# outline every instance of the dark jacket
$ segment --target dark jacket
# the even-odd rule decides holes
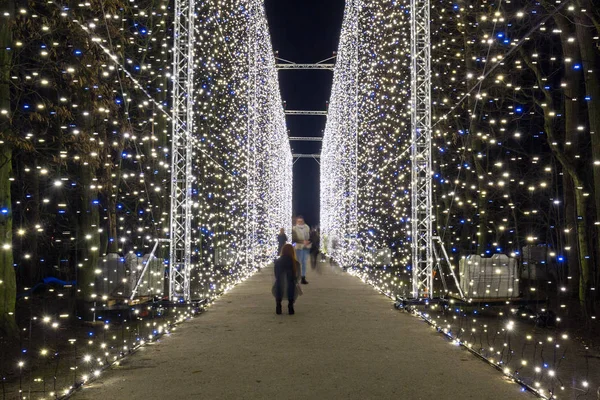
[[[278,244],[278,248],[277,255],[280,255],[282,247],[286,244],[288,239],[286,234],[280,234],[277,236]]]
[[[297,298],[298,294],[295,289],[298,280],[300,269],[300,264],[296,262],[295,274],[292,257],[287,256],[280,256],[275,262],[274,272],[275,276],[275,283],[273,287],[273,295],[279,300],[286,298],[291,301],[295,300]]]
[[[311,247],[310,252],[313,253],[319,253],[320,249],[320,237],[317,231],[316,230],[312,230],[310,234],[310,241],[312,246]]]

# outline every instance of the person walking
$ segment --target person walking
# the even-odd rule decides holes
[[[273,289],[273,293],[276,299],[276,314],[282,314],[282,301],[285,296],[288,300],[288,309],[289,315],[295,314],[294,307],[294,303],[299,294],[296,289],[298,278],[298,274],[300,266],[296,258],[294,248],[290,243],[285,243],[282,248],[280,257],[275,262],[274,272],[275,276],[275,283]]]
[[[311,266],[314,271],[316,268],[319,252],[320,254],[320,237],[319,233],[318,228],[313,228],[310,232],[310,240],[311,244],[310,253]]]
[[[301,284],[309,284],[306,280],[306,264],[308,260],[311,246],[310,241],[310,227],[306,225],[302,215],[298,215],[296,219],[296,224],[293,229],[293,241],[295,244],[296,256],[301,266]]]
[[[283,227],[282,229],[281,227],[280,232],[277,237],[278,243],[278,247],[277,254],[278,256],[281,255],[281,251],[283,246],[287,243],[288,238]]]

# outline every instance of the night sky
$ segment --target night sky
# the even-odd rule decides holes
[[[315,63],[330,57],[337,50],[345,0],[265,0],[274,51],[278,51],[281,58],[299,63]],[[290,110],[324,110],[329,99],[332,85],[333,72],[325,70],[294,70],[279,72],[282,99],[287,103],[286,108]],[[309,225],[319,224],[319,165],[314,159],[298,159],[293,168],[294,182],[293,205],[294,214],[302,214]],[[290,136],[322,136],[326,120],[325,116],[286,116]],[[292,153],[321,154],[321,142],[300,142],[291,142]]]

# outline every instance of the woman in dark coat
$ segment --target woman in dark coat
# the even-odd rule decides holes
[[[282,314],[282,301],[285,295],[288,300],[288,310],[290,315],[294,315],[294,302],[298,295],[296,288],[300,270],[298,261],[296,260],[295,251],[292,245],[287,242],[282,248],[280,257],[275,262],[274,272],[275,274],[275,283],[273,289],[273,293],[276,299],[276,314]]]
[[[281,253],[282,248],[287,241],[288,239],[287,234],[286,236],[284,228],[281,228],[279,235],[277,236],[278,242],[278,249],[277,254],[278,256],[282,254]]]
[[[312,269],[316,269],[316,267],[318,255],[320,251],[320,237],[319,233],[318,228],[313,228],[310,233],[310,237],[311,247],[310,251],[311,261],[311,265]]]

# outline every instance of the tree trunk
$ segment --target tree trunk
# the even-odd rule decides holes
[[[564,143],[571,143],[562,150],[570,160],[575,160],[575,155],[580,153],[580,142],[577,128],[583,116],[582,103],[584,96],[582,90],[582,74],[579,70],[566,66],[564,73],[564,78],[569,84],[563,88],[564,118]],[[582,249],[580,245],[580,231],[582,227],[578,220],[580,205],[578,207],[578,200],[577,192],[583,190],[578,190],[572,177],[565,173],[563,177],[563,193],[567,227],[569,231],[566,236],[568,245],[580,256],[569,259],[569,273],[571,277],[570,288],[575,295],[581,300],[581,279],[582,279],[580,258],[587,245]],[[555,14],[554,19],[560,30],[563,58],[572,60],[572,65],[579,63],[581,59],[579,48],[568,41],[575,33],[575,26],[561,14]]]
[[[466,144],[471,149],[468,153],[471,157],[469,162],[476,172],[476,185],[478,189],[476,199],[472,199],[477,205],[476,213],[477,218],[473,218],[473,223],[476,224],[476,254],[485,255],[488,236],[488,198],[486,193],[488,189],[485,184],[485,179],[480,177],[485,177],[487,173],[486,167],[481,160],[476,156],[485,149],[485,144],[477,135],[480,130],[480,118],[477,116],[482,106],[474,95],[468,95],[467,102],[468,133]],[[463,25],[459,27],[459,31],[462,35],[464,47],[464,60],[467,73],[472,73],[474,77],[480,75],[479,69],[476,63],[473,50],[474,40],[477,36],[477,33],[473,27],[477,24],[475,13],[467,10],[469,10],[468,2],[461,0],[459,3],[463,12]],[[471,182],[466,186],[470,187],[472,182],[472,174],[465,172],[465,179]]]
[[[12,245],[12,229],[11,190],[11,182],[9,179],[12,173],[12,151],[8,145],[4,144],[0,148],[0,206],[2,210],[2,214],[0,214],[0,335],[6,335],[10,337],[16,337],[18,332],[15,320],[16,284]],[[2,87],[0,83],[0,109],[2,106]],[[8,245],[8,249],[3,247]]]
[[[10,18],[4,18],[0,26],[0,110],[7,110],[9,115],[0,115],[0,252],[0,335],[5,335],[11,337],[17,337],[18,331],[15,320],[16,282],[12,245],[13,239],[12,227],[13,223],[11,190],[12,164],[12,145],[6,141],[12,134],[9,121],[11,108],[10,85],[10,74],[12,66],[12,53],[7,49],[13,46],[12,33],[12,26],[15,8],[14,0],[0,0],[0,9],[9,13]]]
[[[107,254],[112,253],[118,253],[119,251],[117,233],[117,215],[116,211],[117,205],[117,195],[116,191],[117,189],[113,187],[113,183],[109,181],[107,184],[108,186],[105,193],[106,195],[107,219],[107,229],[108,242],[106,252]],[[116,174],[120,175],[120,171]]]
[[[578,298],[579,290],[579,285],[580,269],[579,258],[574,255],[579,253],[576,237],[577,223],[577,217],[575,201],[575,190],[573,180],[569,174],[563,172],[563,198],[566,226],[569,232],[565,234],[567,248],[568,247],[571,249],[569,254],[574,256],[566,258],[567,259],[569,283],[569,290],[574,298]]]
[[[100,220],[99,205],[94,202],[98,200],[98,193],[97,189],[90,189],[94,182],[96,169],[89,165],[82,165],[80,168],[80,178],[81,188],[80,221],[78,229],[80,233],[81,252],[80,263],[77,276],[79,300],[85,303],[93,300],[93,295],[97,293],[94,284],[96,275],[94,271],[98,268],[100,245],[100,235],[98,231]]]
[[[593,25],[593,21],[589,14],[593,8],[588,8],[588,13],[578,12],[576,15],[576,24],[577,41],[581,55],[586,94],[589,98],[587,105],[589,124],[589,128],[591,139],[591,151],[593,161],[600,161],[600,79],[598,75],[600,72],[600,54],[597,49],[593,37],[595,31],[589,28]],[[595,221],[600,223],[600,165],[592,165],[585,166],[592,168],[593,174],[593,193],[595,213]],[[595,253],[595,262],[591,271],[590,279],[597,284],[598,282],[598,265],[600,261],[600,225],[596,225],[594,235],[596,252]],[[589,1],[581,1],[585,7],[594,7]]]
[[[588,233],[590,232],[586,199],[584,195],[585,191],[585,181],[576,165],[565,150],[558,145],[559,141],[554,126],[554,117],[549,115],[548,110],[556,109],[554,100],[548,90],[541,90],[544,97],[543,102],[537,102],[543,113],[544,123],[544,127],[548,140],[548,144],[554,156],[561,165],[564,173],[569,174],[573,181],[574,189],[576,220],[576,232],[578,247],[577,255],[579,260],[580,271],[579,282],[579,299],[581,311],[587,313],[587,302],[589,298],[590,268],[590,258],[589,245],[587,239]],[[540,88],[544,87],[543,80],[544,76],[538,65],[534,64],[523,48],[519,48],[520,53],[527,65],[535,75]],[[541,103],[545,103],[544,107]]]
[[[590,305],[587,301],[588,299],[590,288],[590,277],[591,269],[589,257],[590,257],[589,247],[587,239],[588,217],[586,200],[583,194],[584,191],[580,185],[580,189],[576,188],[575,194],[577,214],[577,240],[578,242],[581,271],[579,279],[579,299],[582,310],[587,310]],[[577,186],[583,183],[575,181]]]
[[[571,177],[575,187],[574,194],[575,199],[577,251],[578,261],[580,269],[578,295],[581,309],[584,313],[587,313],[587,302],[589,293],[590,273],[590,255],[587,235],[589,226],[588,214],[584,182],[580,175],[573,164],[562,150],[558,147],[553,125],[553,118],[544,112],[544,127],[550,143],[551,150],[562,166],[564,171]],[[549,102],[549,106],[553,103]]]
[[[38,245],[38,232],[36,231],[31,233],[27,240],[28,251],[31,255],[30,262],[28,263],[29,269],[29,275],[32,281],[32,286],[40,281],[43,275],[42,266],[43,264],[39,262]],[[30,225],[36,226],[40,221],[40,205],[42,204],[40,196],[40,178],[38,174],[31,174],[31,189],[32,199],[30,221]],[[35,165],[37,168],[37,158]]]

